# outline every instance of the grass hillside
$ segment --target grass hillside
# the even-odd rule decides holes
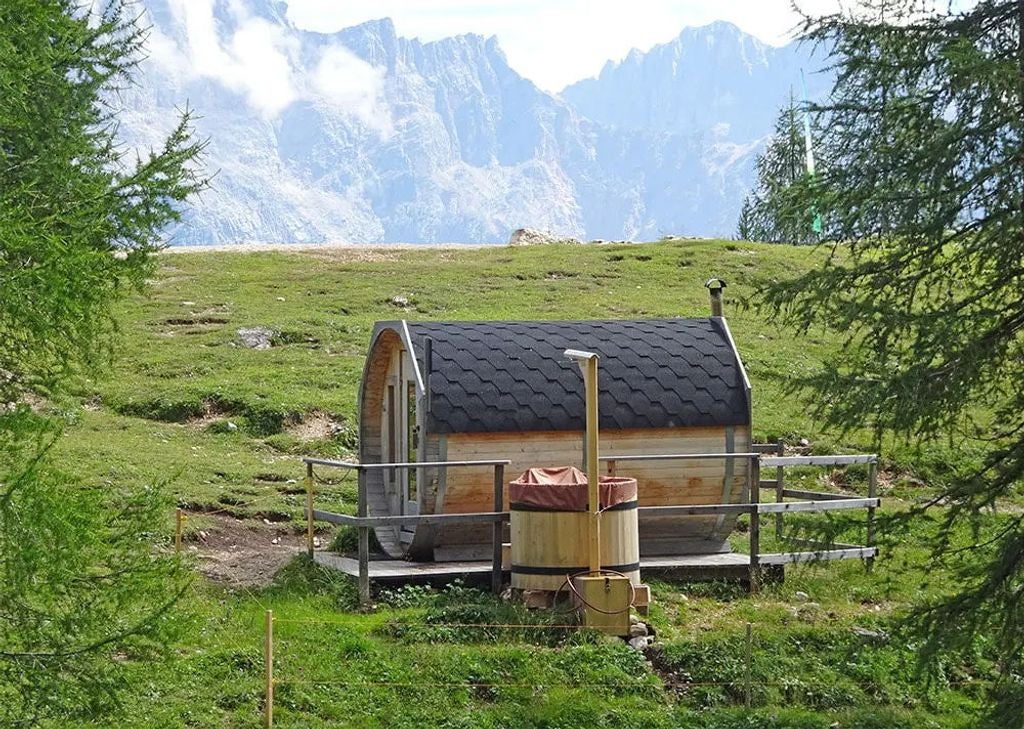
[[[761,439],[820,437],[803,404],[783,394],[783,379],[811,367],[833,343],[824,334],[798,340],[765,324],[764,316],[742,305],[763,281],[807,267],[813,254],[806,249],[709,241],[676,241],[644,246],[367,250],[337,249],[298,253],[188,253],[164,255],[148,295],[133,299],[121,309],[123,341],[110,377],[81,384],[82,410],[71,413],[76,435],[64,443],[84,474],[118,483],[161,482],[174,475],[167,487],[186,502],[198,506],[273,494],[262,477],[296,477],[296,453],[342,454],[355,446],[352,424],[363,359],[373,322],[383,319],[460,319],[631,318],[708,315],[705,280],[714,275],[727,280],[727,315],[754,385],[755,434]],[[259,351],[241,346],[238,328],[265,327],[274,331],[273,347]],[[284,497],[275,506],[285,510],[296,505]]]
[[[374,321],[385,319],[544,319],[703,316],[709,311],[704,281],[713,275],[727,280],[726,313],[753,383],[755,436],[761,440],[806,438],[821,452],[868,449],[867,436],[826,433],[809,417],[807,405],[784,391],[785,380],[813,369],[838,340],[821,331],[799,339],[766,323],[766,314],[744,304],[760,284],[813,266],[817,254],[805,248],[675,239],[651,245],[465,249],[328,249],[301,252],[164,254],[147,295],[134,297],[120,308],[122,343],[108,376],[79,382],[74,401],[42,404],[67,421],[62,460],[88,484],[114,489],[159,488],[188,511],[187,545],[201,577],[179,611],[187,626],[173,660],[155,667],[140,655],[117,657],[139,690],[129,698],[123,726],[256,727],[261,722],[263,611],[272,607],[278,618],[278,726],[618,727],[969,727],[990,670],[984,646],[940,668],[927,682],[913,674],[915,644],[897,631],[897,619],[913,601],[945,589],[943,575],[924,575],[922,542],[930,523],[891,538],[870,576],[859,562],[792,568],[785,582],[751,598],[731,585],[653,584],[659,648],[645,658],[620,644],[560,628],[469,628],[461,626],[565,622],[558,616],[531,613],[460,585],[441,592],[413,588],[386,593],[376,612],[356,613],[349,581],[295,558],[303,525],[300,454],[344,456],[356,448],[353,420],[363,357]],[[931,492],[905,466],[935,470],[900,453],[900,469],[885,469],[886,510],[896,511]],[[754,629],[753,709],[743,709],[743,632],[748,621]],[[352,511],[355,489],[349,480],[323,483],[321,501]],[[245,348],[237,330],[256,326],[274,331],[269,349]],[[809,472],[802,477],[855,490],[864,475],[853,469],[847,477]]]

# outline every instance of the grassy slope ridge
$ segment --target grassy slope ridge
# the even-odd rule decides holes
[[[341,453],[355,444],[351,427],[363,358],[374,321],[385,319],[544,319],[706,316],[709,308],[703,282],[713,274],[727,280],[727,316],[754,385],[755,432],[761,438],[816,436],[817,430],[800,403],[782,394],[782,378],[812,366],[831,343],[824,337],[795,341],[739,305],[763,280],[807,267],[811,255],[807,249],[709,241],[688,241],[639,246],[386,250],[253,254],[218,253],[165,255],[148,297],[137,297],[121,309],[124,341],[112,375],[102,381],[81,383],[81,396],[94,405],[71,415],[81,422],[65,445],[87,475],[119,481],[159,481],[177,473],[172,488],[191,504],[244,501],[259,493],[281,510],[295,509],[294,499],[273,500],[273,491],[259,475],[294,477],[296,452]],[[319,410],[350,426],[326,442],[302,443],[287,425]],[[264,351],[241,347],[236,330],[259,325],[276,331],[275,346]],[[409,301],[405,307],[392,302],[396,296]],[[229,420],[238,431],[224,429]]]
[[[159,667],[125,661],[140,689],[128,699],[125,726],[258,727],[263,609],[273,608],[278,616],[278,726],[454,726],[914,727],[966,727],[977,706],[978,681],[986,677],[985,650],[944,667],[928,687],[912,676],[913,643],[890,634],[892,617],[928,590],[943,589],[941,574],[925,589],[919,533],[904,536],[870,577],[857,562],[793,569],[786,582],[751,599],[728,586],[654,585],[653,621],[665,648],[654,657],[659,673],[621,645],[552,631],[513,631],[447,628],[438,625],[545,620],[461,587],[441,594],[411,589],[394,594],[372,615],[353,613],[349,583],[296,561],[272,588],[229,592],[201,583],[184,606],[194,624],[175,661]],[[859,450],[868,442],[856,434],[846,443],[820,432],[802,403],[783,392],[783,379],[813,368],[837,340],[821,332],[799,340],[766,324],[763,315],[740,304],[760,283],[806,269],[818,254],[805,248],[710,241],[670,241],[651,245],[472,249],[332,250],[298,253],[192,253],[164,256],[148,296],[133,298],[121,308],[123,342],[109,378],[79,383],[79,400],[59,406],[69,424],[62,455],[86,481],[123,489],[158,484],[183,504],[249,516],[297,519],[304,498],[288,480],[301,478],[300,453],[343,455],[355,446],[352,426],[362,361],[373,322],[382,319],[544,319],[703,316],[709,311],[703,280],[716,275],[728,281],[726,313],[754,385],[755,435],[760,439],[809,437],[822,450]],[[749,620],[755,631],[754,712],[742,709],[742,631]],[[237,329],[259,326],[275,330],[274,347],[258,351],[240,346]],[[903,508],[900,498],[920,496],[913,484],[895,483],[887,490],[887,508]],[[352,508],[354,492],[348,483],[325,489],[343,510]]]

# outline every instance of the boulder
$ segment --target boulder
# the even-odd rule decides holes
[[[514,231],[511,235],[509,241],[509,246],[522,246],[564,244],[578,245],[582,242],[575,238],[558,236],[548,232],[544,232],[529,228],[521,228]]]
[[[237,333],[244,346],[253,349],[266,349],[271,348],[272,344],[271,340],[275,334],[273,330],[264,327],[238,328]]]

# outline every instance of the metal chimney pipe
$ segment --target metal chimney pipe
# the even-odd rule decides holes
[[[711,314],[712,317],[723,317],[723,293],[727,283],[723,280],[718,278],[711,278],[704,284],[709,291],[710,298]]]
[[[590,516],[588,523],[588,567],[590,572],[595,574],[601,571],[600,554],[600,501],[598,383],[598,370],[599,356],[595,353],[570,349],[564,351],[565,357],[575,360],[579,366],[583,375],[585,384],[585,424],[586,464],[588,484],[588,501]]]

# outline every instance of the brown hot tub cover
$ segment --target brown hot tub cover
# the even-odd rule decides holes
[[[510,506],[512,510],[574,511],[588,511],[588,484],[587,475],[575,467],[567,466],[552,468],[531,468],[510,484]],[[608,476],[600,478],[600,509],[605,510],[635,503],[637,496],[637,480],[630,478]]]

